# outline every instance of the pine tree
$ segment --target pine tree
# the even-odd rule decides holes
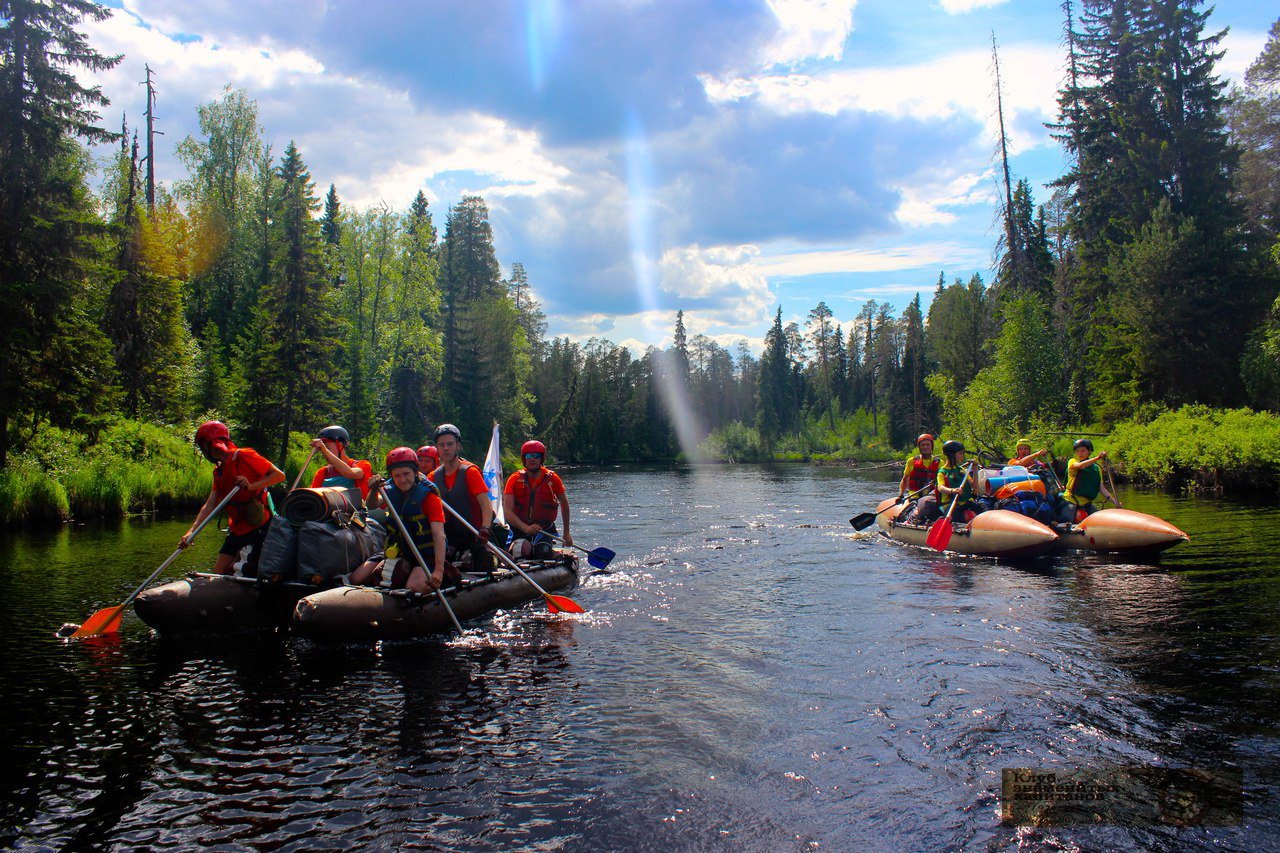
[[[766,334],[760,365],[756,412],[756,424],[766,457],[771,456],[778,440],[789,421],[795,402],[792,392],[785,334],[782,322],[782,313],[780,305],[776,313],[774,323]]]
[[[115,283],[110,292],[104,326],[113,343],[115,361],[122,390],[124,411],[132,417],[152,417],[173,421],[185,415],[193,352],[184,319],[182,281],[185,275],[180,246],[184,236],[183,217],[171,200],[157,208],[139,209],[138,141],[135,133],[129,156],[120,165],[124,198],[119,219],[115,224],[119,247],[116,264]]]
[[[319,224],[312,214],[319,208],[311,177],[295,145],[291,141],[278,168],[280,188],[272,217],[270,280],[262,295],[261,317],[265,323],[262,357],[255,374],[249,377],[257,414],[251,425],[256,438],[278,441],[280,460],[286,457],[290,430],[310,428],[333,417],[339,359],[338,320],[332,309],[330,286],[323,267]]]
[[[97,108],[108,104],[98,87],[83,87],[76,78],[77,71],[103,72],[115,66],[121,57],[106,57],[90,47],[76,27],[83,19],[105,20],[110,12],[87,0],[61,0],[55,3],[8,0],[0,16],[0,296],[6,307],[0,314],[0,468],[5,464],[16,418],[43,413],[56,423],[89,425],[111,400],[110,347],[96,319],[87,314],[86,268],[95,258],[94,239],[100,231],[85,183],[87,161],[75,140],[101,143],[117,137],[99,126]]]

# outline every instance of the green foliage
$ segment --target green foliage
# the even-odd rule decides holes
[[[1247,409],[1215,409],[1199,404],[1164,412],[1147,422],[1129,421],[1117,424],[1107,447],[1115,455],[1117,468],[1131,478],[1167,488],[1182,487],[1193,489],[1274,491],[1280,484],[1280,417]]]
[[[111,422],[95,439],[87,435],[46,425],[38,431],[37,437],[0,472],[0,524],[112,516],[199,505],[211,489],[212,467],[197,453],[192,442],[194,422],[168,427],[123,418]]]
[[[1241,368],[1242,378],[1251,400],[1256,406],[1276,412],[1280,410],[1280,299],[1277,299],[1260,325],[1250,336],[1246,345]]]
[[[759,432],[754,428],[735,421],[715,429],[699,447],[701,455],[707,459],[725,462],[757,462],[765,458],[761,448]]]

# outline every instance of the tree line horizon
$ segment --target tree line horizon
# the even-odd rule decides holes
[[[199,131],[175,147],[187,175],[165,186],[153,181],[152,77],[148,67],[146,134],[101,127],[102,92],[75,81],[73,69],[105,70],[121,60],[97,53],[75,25],[110,13],[90,0],[12,0],[0,30],[0,283],[8,310],[0,313],[0,469],[48,428],[75,430],[90,440],[120,417],[173,425],[216,414],[235,423],[239,439],[284,458],[292,433],[341,422],[362,447],[421,443],[439,421],[457,422],[472,449],[483,447],[494,419],[508,432],[544,439],[558,457],[576,460],[669,459],[682,452],[660,386],[680,382],[697,403],[701,438],[736,434],[740,458],[771,458],[803,435],[854,433],[854,445],[899,448],[939,426],[992,443],[1044,424],[1107,426],[1189,404],[1280,410],[1280,23],[1239,87],[1229,90],[1213,71],[1223,33],[1208,34],[1201,0],[1067,0],[1063,5],[1068,67],[1052,132],[1069,154],[1070,166],[1038,206],[1028,181],[1012,176],[1004,153],[999,260],[993,281],[937,278],[927,313],[918,294],[899,315],[888,303],[867,302],[846,330],[822,301],[800,323],[784,323],[778,306],[757,359],[743,339],[732,352],[706,335],[689,336],[677,309],[670,347],[637,353],[606,339],[547,338],[547,321],[520,261],[503,278],[484,198],[467,195],[448,209],[441,234],[422,190],[401,210],[384,203],[350,210],[333,183],[321,200],[297,145],[273,153],[249,92],[229,88],[197,109]],[[119,143],[95,194],[86,144]]]

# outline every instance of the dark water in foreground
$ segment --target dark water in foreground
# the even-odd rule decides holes
[[[159,640],[131,615],[117,639],[66,644],[52,638],[54,629],[120,599],[170,552],[186,521],[78,527],[0,539],[0,846],[19,849],[120,850],[218,845],[225,849],[976,849],[1278,849],[1280,832],[1280,510],[1126,493],[1127,505],[1167,517],[1194,537],[1155,566],[1066,557],[1029,568],[937,557],[876,538],[856,539],[845,520],[889,491],[884,480],[798,466],[690,471],[581,470],[565,472],[580,541],[618,550],[612,573],[589,576],[571,595],[592,612],[583,618],[552,617],[535,604],[478,624],[461,640],[334,648],[276,636],[177,642]],[[1222,828],[1128,827],[1021,829],[998,823],[1002,767],[1100,768],[1118,765],[1196,766],[1244,772],[1245,825]],[[216,550],[218,535],[210,529],[196,548],[206,556]]]

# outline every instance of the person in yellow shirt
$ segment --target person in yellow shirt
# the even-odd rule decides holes
[[[1068,461],[1066,486],[1059,496],[1061,500],[1057,516],[1059,522],[1070,524],[1075,522],[1082,512],[1085,517],[1096,511],[1093,502],[1100,494],[1118,507],[1122,506],[1118,499],[1107,491],[1103,483],[1101,462],[1107,458],[1107,451],[1101,451],[1095,456],[1089,456],[1093,451],[1093,444],[1088,438],[1082,438],[1073,443],[1075,458]]]

